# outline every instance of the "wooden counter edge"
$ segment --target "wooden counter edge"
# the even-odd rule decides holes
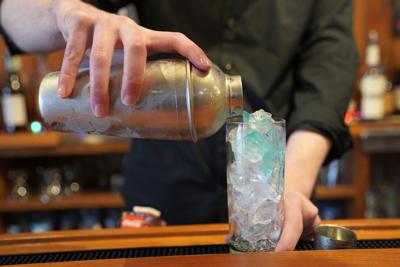
[[[90,267],[98,266],[119,267],[143,267],[164,266],[168,267],[183,266],[190,266],[194,267],[201,266],[209,266],[218,267],[227,266],[231,267],[250,266],[298,267],[319,266],[326,266],[367,267],[374,266],[397,267],[400,260],[400,254],[397,249],[374,249],[367,252],[366,254],[365,250],[335,250],[313,251],[295,251],[275,253],[268,252],[264,253],[228,254],[219,254],[180,256],[154,257],[119,259],[93,260],[40,264],[40,266],[49,267]],[[34,265],[18,265],[22,267]]]
[[[74,251],[104,249],[147,247],[178,246],[200,245],[213,244],[224,244],[228,233],[228,224],[204,224],[202,225],[190,225],[158,227],[139,229],[119,229],[85,230],[60,231],[32,234],[0,235],[0,255],[15,254],[49,252]],[[321,223],[330,224],[337,224],[351,228],[355,230],[359,240],[366,239],[400,239],[400,219],[373,219],[369,220],[361,219],[359,220],[336,220],[324,221]]]

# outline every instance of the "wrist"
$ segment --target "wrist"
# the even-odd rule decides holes
[[[286,188],[284,192],[285,194],[296,195],[308,198],[304,193],[298,190],[286,190]]]

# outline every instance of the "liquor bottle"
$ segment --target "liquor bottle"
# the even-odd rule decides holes
[[[12,133],[19,131],[26,131],[28,124],[28,120],[26,104],[26,100],[23,88],[19,74],[20,66],[20,58],[7,55],[4,57],[7,76],[6,74],[7,78],[3,86],[1,102],[2,102],[2,112],[5,128],[7,132]]]
[[[388,83],[387,78],[384,73],[383,68],[380,62],[380,48],[378,42],[378,35],[376,31],[370,31],[369,34],[368,44],[366,50],[366,57],[365,62],[367,68],[362,78],[360,87],[361,91],[361,115],[364,120],[376,120],[383,119],[385,115],[385,95]]]

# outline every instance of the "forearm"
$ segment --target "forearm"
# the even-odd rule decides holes
[[[289,138],[286,149],[285,178],[285,188],[286,192],[294,191],[302,193],[306,197],[310,198],[319,170],[331,146],[330,140],[320,134],[308,131],[295,131]]]
[[[64,47],[65,43],[64,39],[57,26],[57,20],[53,8],[54,0],[3,0],[1,6],[1,24],[9,36],[19,48],[26,52],[49,52]]]

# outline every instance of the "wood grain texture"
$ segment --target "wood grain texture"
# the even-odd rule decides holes
[[[195,225],[175,226],[157,227],[137,229],[118,229],[84,230],[58,231],[34,234],[30,233],[13,235],[0,235],[0,255],[42,252],[73,251],[98,249],[121,248],[147,247],[168,246],[207,245],[208,244],[224,244],[228,231],[228,225],[224,224],[210,224],[208,225]]]
[[[0,213],[22,212],[27,211],[27,212],[49,210],[79,209],[94,208],[120,208],[125,206],[124,200],[122,198],[119,194],[110,192],[87,192],[69,196],[64,196],[59,199],[50,200],[49,202],[45,203],[41,202],[38,197],[23,201],[0,200]]]
[[[355,196],[356,190],[355,186],[351,185],[338,185],[333,187],[325,186],[318,186],[317,185],[315,195],[316,193],[316,198],[319,200],[327,200],[332,199],[330,200],[341,199],[353,199]]]
[[[204,255],[186,256],[160,257],[130,259],[104,260],[73,262],[41,264],[40,266],[46,266],[63,267],[67,266],[76,267],[89,267],[96,266],[119,267],[149,267],[162,266],[166,267],[187,266],[195,267],[200,266],[205,266],[220,267],[224,266],[235,267],[260,267],[264,266],[273,267],[289,267],[293,266],[298,267],[322,266],[326,267],[333,266],[343,266],[350,267],[354,266],[361,267],[381,266],[390,267],[399,266],[400,258],[400,254],[398,249],[376,249],[372,250],[341,250],[319,251],[307,251],[283,252],[277,253],[273,252],[265,253],[233,254]],[[18,265],[21,266],[39,266],[37,265]]]
[[[22,158],[27,157],[54,156],[77,155],[94,155],[101,154],[124,153],[130,150],[130,139],[114,138],[104,138],[94,139],[93,136],[86,138],[82,138],[75,134],[55,132],[50,131],[45,133],[35,135],[30,133],[2,134],[0,132],[0,158],[13,158],[18,157]]]
[[[50,252],[76,251],[102,249],[146,247],[181,246],[216,244],[225,244],[228,232],[228,224],[207,224],[205,225],[195,225],[173,226],[159,227],[136,229],[119,229],[85,230],[57,231],[53,232],[31,234],[31,233],[11,235],[0,235],[0,255],[29,253]],[[389,239],[400,238],[400,219],[375,219],[373,220],[334,220],[324,221],[322,223],[343,225],[354,229],[359,240],[364,239]]]

